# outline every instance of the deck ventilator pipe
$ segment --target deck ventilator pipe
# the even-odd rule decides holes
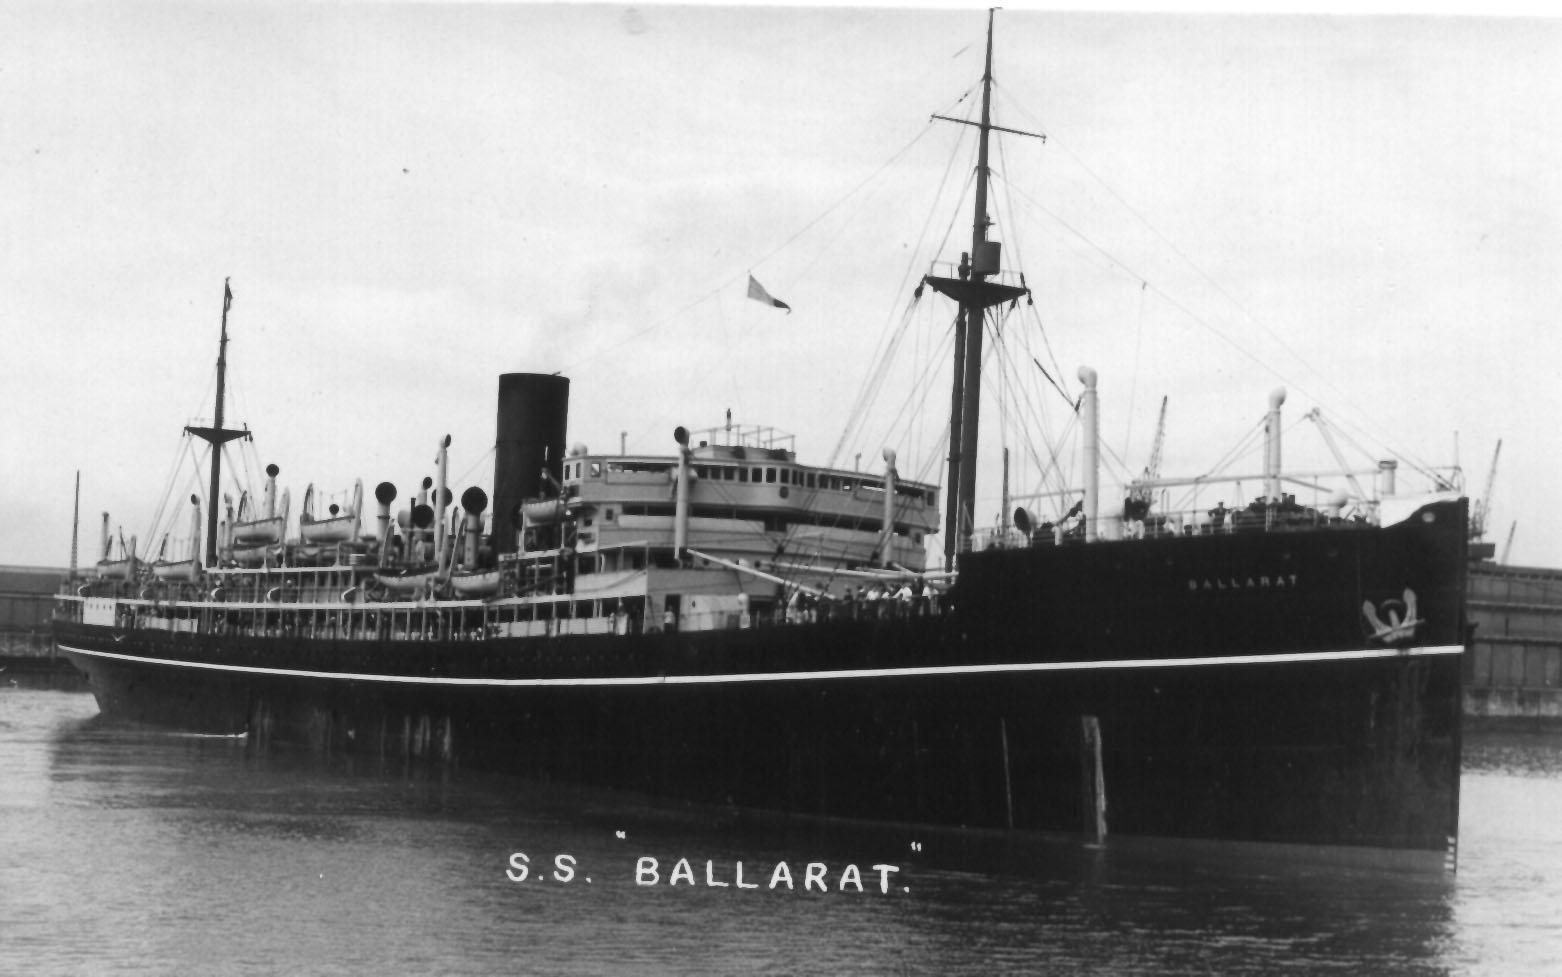
[[[1099,415],[1098,411],[1097,374],[1091,367],[1083,366],[1078,370],[1078,377],[1085,388],[1080,401],[1081,430],[1084,476],[1084,494],[1082,514],[1085,524],[1085,538],[1089,543],[1099,540]]]

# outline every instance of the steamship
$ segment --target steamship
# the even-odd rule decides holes
[[[872,472],[808,464],[790,437],[772,428],[727,424],[674,432],[665,452],[641,454],[567,447],[568,378],[519,372],[498,377],[493,491],[447,484],[448,438],[438,446],[437,473],[404,497],[388,482],[317,515],[312,488],[296,521],[271,465],[264,487],[219,515],[223,446],[250,434],[223,424],[230,291],[224,293],[215,423],[185,430],[212,445],[207,496],[194,496],[191,534],[203,541],[184,560],[146,559],[104,530],[102,561],[61,591],[54,628],[60,650],[85,674],[105,715],[349,753],[420,758],[742,809],[1108,838],[1127,835],[1380,847],[1445,855],[1457,834],[1467,505],[1448,491],[1389,518],[1386,506],[1348,514],[1337,504],[1302,505],[1286,493],[1278,440],[1283,394],[1270,398],[1262,497],[1230,511],[1160,512],[1150,483],[1135,486],[1120,509],[1104,500],[1095,471],[1095,373],[1079,371],[1085,472],[1075,503],[1049,520],[1022,509],[998,532],[972,529],[983,327],[1028,290],[1005,269],[986,214],[992,51],[990,23],[979,121],[976,212],[971,249],[953,273],[922,281],[951,302],[957,332],[948,478],[944,486],[900,477],[892,450]],[[943,563],[927,554],[942,533]]]

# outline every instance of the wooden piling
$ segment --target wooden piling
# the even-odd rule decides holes
[[[1102,741],[1098,718],[1092,715],[1082,716],[1081,763],[1081,773],[1084,831],[1093,845],[1101,845],[1107,836],[1106,811],[1106,793],[1102,755]]]
[[[1000,731],[1006,810],[1006,825],[1011,831],[1014,827],[1014,818],[1010,756],[1006,725],[1006,717],[1000,717]]]

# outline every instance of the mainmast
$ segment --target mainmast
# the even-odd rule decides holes
[[[990,222],[987,212],[990,134],[993,130],[1043,137],[991,124],[993,13],[990,9],[979,123],[937,115],[933,118],[980,127],[971,251],[962,255],[957,278],[928,276],[923,281],[958,303],[951,410],[949,472],[946,507],[945,570],[954,568],[955,554],[969,549],[974,523],[974,506],[980,401],[980,377],[986,309],[1024,296],[1029,289],[986,280],[1000,271],[1001,245],[987,239]]]
[[[186,427],[185,431],[207,441],[212,447],[205,547],[205,565],[209,567],[216,564],[216,526],[218,510],[222,446],[232,440],[251,437],[247,430],[231,430],[223,428],[224,414],[227,332],[226,327],[227,317],[233,301],[229,280],[225,278],[217,374],[214,422],[212,427]]]

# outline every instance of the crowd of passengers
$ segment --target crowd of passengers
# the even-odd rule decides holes
[[[923,578],[917,577],[898,586],[880,584],[851,586],[846,584],[838,596],[826,591],[817,595],[795,590],[781,612],[781,623],[810,623],[818,621],[902,618],[943,612],[944,595],[927,586]]]
[[[750,611],[746,596],[739,597],[738,627],[758,627],[836,621],[869,620],[890,620],[941,614],[947,610],[948,595],[929,586],[920,576],[898,586],[882,584],[846,586],[837,594],[826,591],[815,593],[793,588],[789,597]],[[669,609],[664,613],[661,624],[663,631],[680,630],[677,613]],[[615,627],[616,633],[634,633],[638,621],[628,620],[623,628]]]

